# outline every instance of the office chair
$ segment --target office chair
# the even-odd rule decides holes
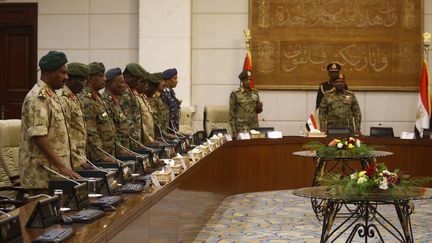
[[[204,108],[204,112],[203,125],[204,129],[208,136],[210,134],[212,130],[217,129],[226,129],[227,133],[231,133],[231,129],[229,123],[229,110],[228,106],[205,106]]]
[[[350,136],[351,134],[350,129],[348,128],[328,128],[327,131],[327,135],[330,136]]]
[[[393,138],[394,136],[393,128],[391,127],[370,127],[370,137],[374,137],[389,138]]]

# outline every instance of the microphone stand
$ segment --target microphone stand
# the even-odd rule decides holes
[[[162,141],[167,145],[171,145],[164,139],[161,128],[159,127],[161,126],[157,126],[161,136]]]
[[[123,146],[119,143],[116,143],[116,145],[129,152],[135,155],[136,156],[141,156],[141,155]]]
[[[93,163],[84,156],[80,154],[80,156],[86,160],[86,162],[90,164],[91,166],[92,164],[92,167],[99,171],[103,172],[108,173],[108,171],[102,169],[93,164]]]
[[[153,153],[154,151],[155,150],[151,148],[146,146],[130,136],[130,138],[129,136],[130,140],[141,146],[145,149]]]
[[[121,161],[110,154],[99,147],[97,145],[96,148],[112,159],[116,161],[117,161],[118,164],[121,168],[121,164],[122,165],[125,163]]]
[[[78,185],[80,185],[80,183],[65,176],[60,173],[56,172],[56,171],[51,169],[44,165],[42,165],[45,169],[65,179],[74,183]]]

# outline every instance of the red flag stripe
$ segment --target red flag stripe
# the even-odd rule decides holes
[[[314,116],[313,113],[310,115],[310,118],[314,128],[316,129],[318,127]]]
[[[429,116],[431,115],[431,109],[430,111],[431,106],[430,99],[430,89],[428,73],[428,69],[426,60],[423,61],[422,69],[420,85],[420,93],[421,101],[423,105]]]

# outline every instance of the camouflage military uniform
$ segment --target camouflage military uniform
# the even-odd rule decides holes
[[[80,101],[76,95],[68,88],[68,86],[64,85],[63,89],[56,90],[58,95],[59,95],[61,99],[62,105],[65,111],[65,117],[68,124],[70,128],[69,133],[71,145],[71,159],[73,168],[82,168],[80,167],[87,162],[82,156],[86,156],[86,144],[87,134],[84,119],[84,115],[82,109],[82,105]]]
[[[240,87],[238,90],[231,92],[229,104],[229,120],[231,128],[233,132],[242,132],[245,130],[249,130],[252,128],[259,126],[258,121],[256,106],[260,101],[257,89],[252,89],[249,91]]]
[[[141,141],[142,125],[141,117],[140,106],[139,102],[136,97],[137,93],[135,90],[132,90],[128,87],[125,93],[119,98],[121,108],[126,116],[128,120],[129,129],[131,137],[138,141]],[[132,148],[138,148],[138,144],[131,142]]]
[[[168,130],[169,114],[168,108],[161,98],[161,94],[157,91],[153,96],[149,98],[149,101],[151,105],[154,112],[153,114],[155,135],[156,134],[160,134],[158,126],[159,126],[163,134],[169,134]]]
[[[181,101],[176,98],[174,90],[166,87],[161,94],[162,100],[164,101],[168,108],[169,114],[169,121],[168,123],[170,128],[176,131],[180,130],[179,129],[180,109]]]
[[[59,98],[53,90],[42,81],[38,81],[26,96],[23,103],[21,121],[22,119],[20,142],[19,162],[21,185],[25,188],[31,188],[44,189],[48,188],[48,182],[49,178],[54,176],[39,164],[42,164],[55,170],[57,170],[55,166],[52,166],[48,160],[35,143],[32,138],[36,136],[46,136],[56,154],[60,159],[66,168],[71,168],[70,157],[70,146],[67,125]]]
[[[318,109],[323,98],[325,93],[333,88],[333,85],[328,81],[321,83],[317,92],[316,102],[316,106],[315,109]]]
[[[96,148],[98,147],[102,149],[112,155],[115,155],[115,127],[110,117],[109,116],[104,104],[97,91],[92,91],[90,87],[85,87],[79,95],[83,106],[84,119],[86,123],[87,133],[87,140],[88,156],[91,161],[100,161],[101,157],[105,157],[105,154]]]
[[[147,98],[144,94],[137,94],[137,100],[138,100],[140,104],[143,130],[142,137],[142,142],[146,144],[148,143],[152,143],[154,140],[154,125],[153,114],[153,110]]]
[[[130,148],[130,136],[129,123],[127,118],[120,105],[119,99],[106,89],[102,94],[102,99],[106,105],[108,113],[114,124],[118,141],[120,144],[128,149]]]
[[[353,119],[355,124],[355,130],[360,130],[361,118],[361,113],[359,105],[355,96],[353,92],[346,90],[340,93],[336,93],[336,89],[332,89],[326,93],[324,97],[321,102],[320,107],[319,117],[322,131],[327,131],[328,128],[349,128],[352,134],[354,132]]]

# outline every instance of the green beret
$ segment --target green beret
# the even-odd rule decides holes
[[[125,69],[123,73],[128,73],[132,76],[142,78],[140,79],[146,78],[146,77],[148,74],[148,72],[140,65],[136,63],[131,63],[127,64]]]
[[[149,74],[148,77],[148,81],[152,82],[151,83],[159,85],[161,81],[161,73],[160,72],[158,73]]]
[[[99,62],[93,62],[89,64],[88,63],[89,71],[89,75],[94,75],[100,73],[105,73],[105,67],[103,63]]]
[[[66,64],[68,61],[65,54],[63,52],[53,51],[49,51],[48,53],[39,60],[39,66],[41,70],[46,71],[53,71]]]
[[[89,74],[90,70],[88,66],[84,64],[75,62],[71,63],[70,63],[67,65],[68,69],[68,75],[72,76],[83,77],[87,77]]]
[[[163,79],[162,78],[162,73],[160,72],[156,72],[151,75],[153,76],[159,80]]]

